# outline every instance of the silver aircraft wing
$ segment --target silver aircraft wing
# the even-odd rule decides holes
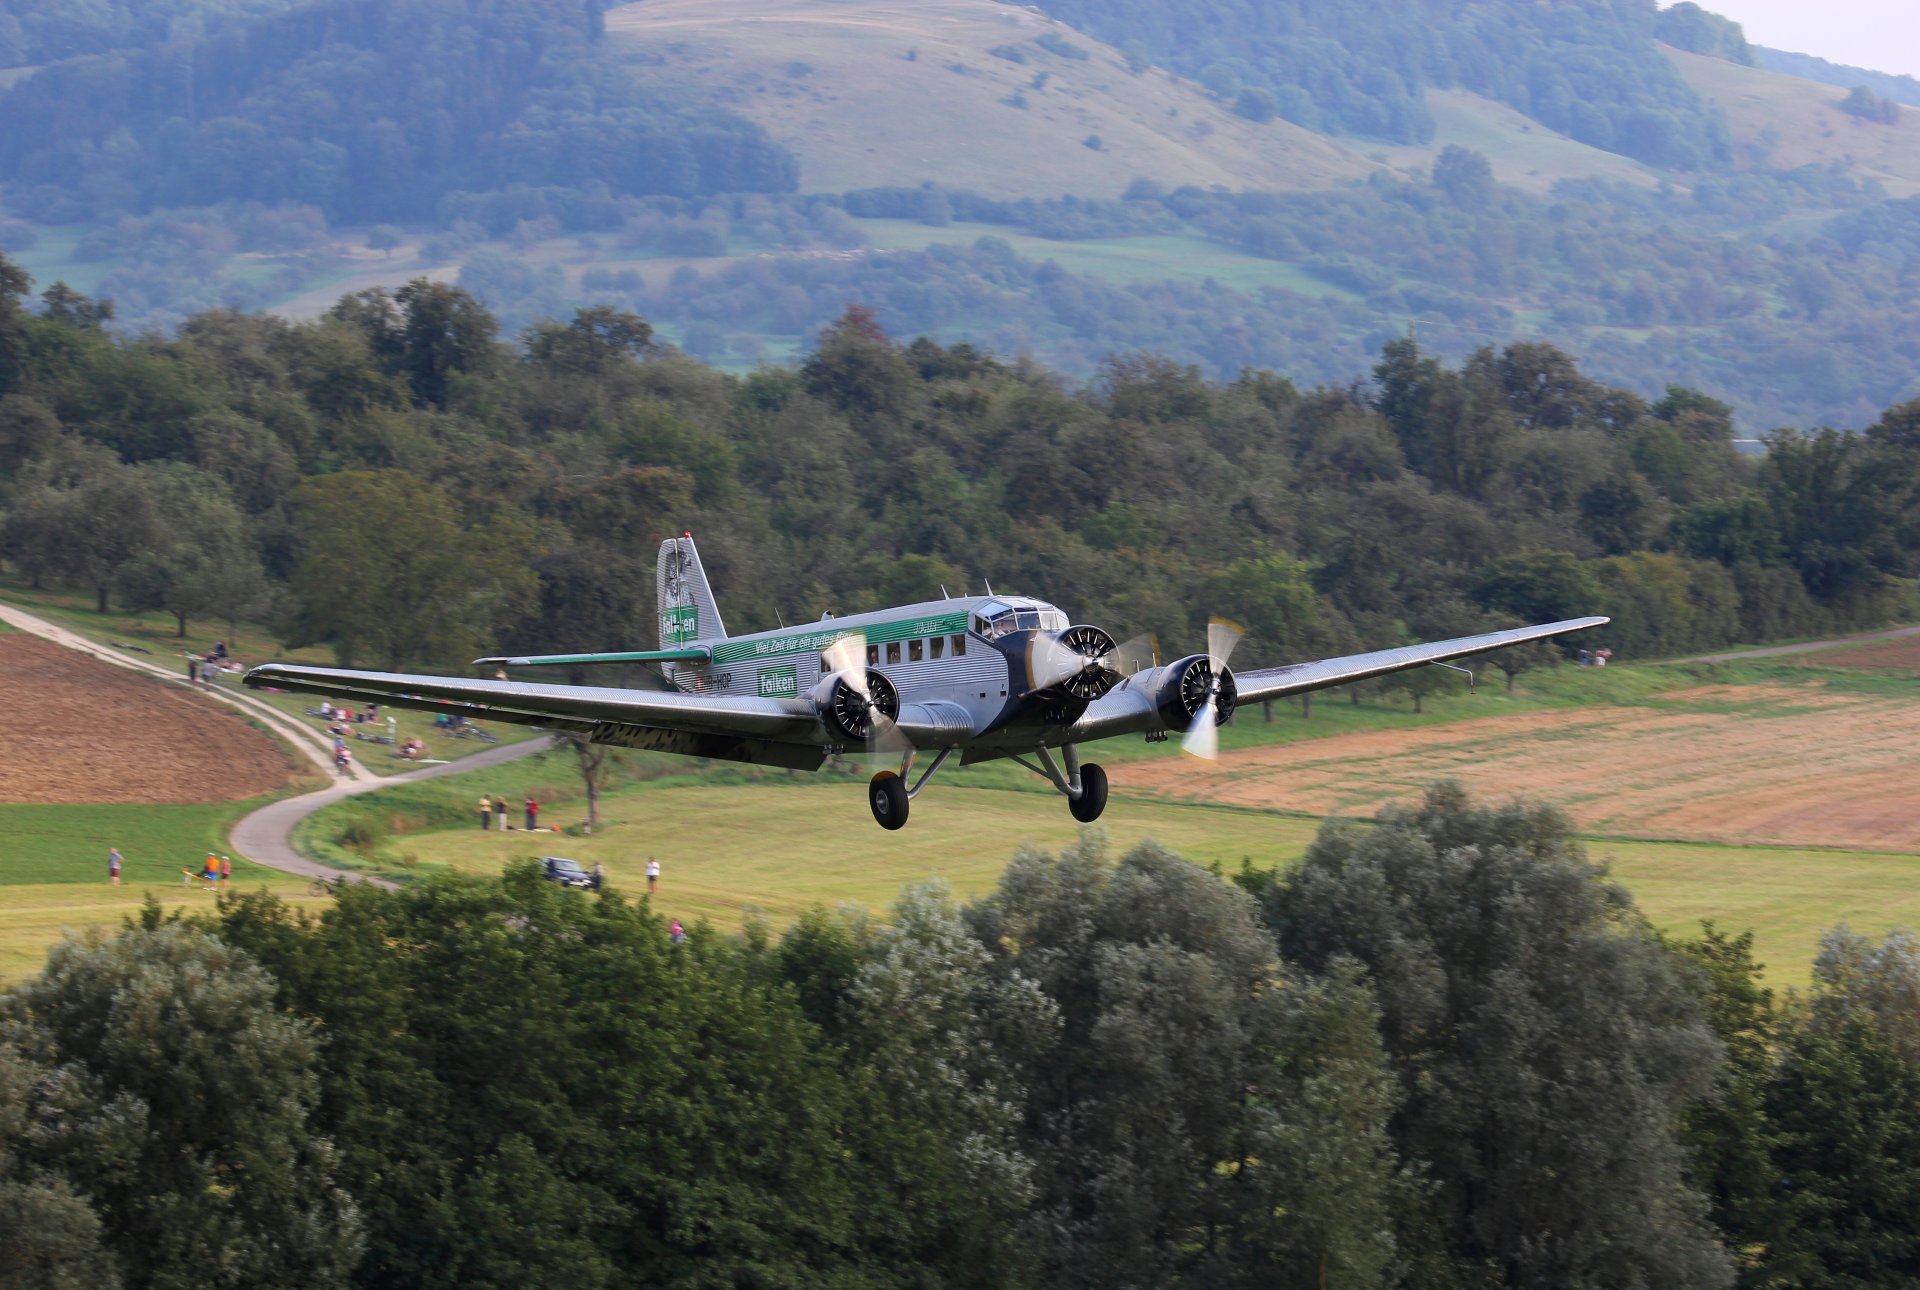
[[[610,737],[625,728],[699,735],[724,736],[781,743],[819,744],[819,722],[813,706],[803,699],[719,695],[458,678],[264,663],[250,670],[243,679],[249,687],[301,691],[340,699],[377,701],[384,704],[585,733],[602,742],[624,742]]]
[[[1611,619],[1596,616],[1488,633],[1325,660],[1233,673],[1239,703],[1261,702],[1314,690],[1356,682],[1428,664],[1444,662],[1512,645],[1544,639],[1607,624]]]
[[[1605,617],[1588,617],[1311,662],[1234,673],[1238,704],[1244,705],[1368,679],[1387,674],[1603,625],[1611,620]],[[1165,728],[1165,715],[1160,710],[1161,690],[1173,675],[1171,667],[1157,667],[1135,675],[1092,704],[1070,730],[1071,740],[1084,741]]]

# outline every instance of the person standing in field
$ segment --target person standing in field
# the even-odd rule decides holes
[[[506,798],[502,795],[496,795],[494,799],[494,809],[498,831],[508,831],[507,821],[508,803]]]
[[[535,831],[537,824],[537,820],[540,807],[538,802],[530,795],[525,801],[525,827],[527,831]]]
[[[116,886],[120,885],[120,877],[123,861],[121,855],[116,848],[110,848],[108,860],[110,881],[111,885]]]
[[[224,883],[230,883],[232,872],[231,859],[223,854],[220,864],[220,880]]]
[[[660,864],[656,858],[649,857],[646,867],[646,872],[649,895],[656,891],[660,870]]]
[[[483,795],[479,800],[479,807],[480,827],[484,830],[488,829],[491,825],[492,802],[490,797]]]

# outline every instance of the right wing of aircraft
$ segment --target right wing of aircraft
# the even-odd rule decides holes
[[[716,695],[470,679],[265,663],[250,670],[243,679],[250,688],[267,687],[540,727],[590,736],[594,742],[812,770],[825,759],[816,711],[806,699]]]

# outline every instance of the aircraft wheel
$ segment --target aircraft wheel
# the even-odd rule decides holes
[[[875,819],[884,829],[897,830],[904,826],[908,817],[910,802],[905,782],[895,772],[883,771],[875,775],[870,783],[869,795],[870,805]]]
[[[1082,793],[1079,799],[1069,799],[1069,808],[1075,819],[1083,823],[1091,823],[1098,819],[1103,812],[1108,798],[1109,787],[1107,774],[1099,764],[1088,763],[1081,766],[1080,773]]]

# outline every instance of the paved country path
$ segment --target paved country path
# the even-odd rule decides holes
[[[1816,652],[1848,645],[1858,645],[1911,636],[1920,635],[1920,624],[1841,638],[1688,657],[1663,661],[1675,663],[1718,663]]]
[[[394,883],[333,868],[303,856],[293,846],[291,833],[300,820],[331,804],[393,784],[423,780],[499,765],[551,747],[552,738],[538,738],[494,747],[454,761],[383,779],[339,783],[307,794],[271,803],[238,820],[231,833],[232,848],[247,859],[291,874],[332,880],[365,881],[391,889]]]

